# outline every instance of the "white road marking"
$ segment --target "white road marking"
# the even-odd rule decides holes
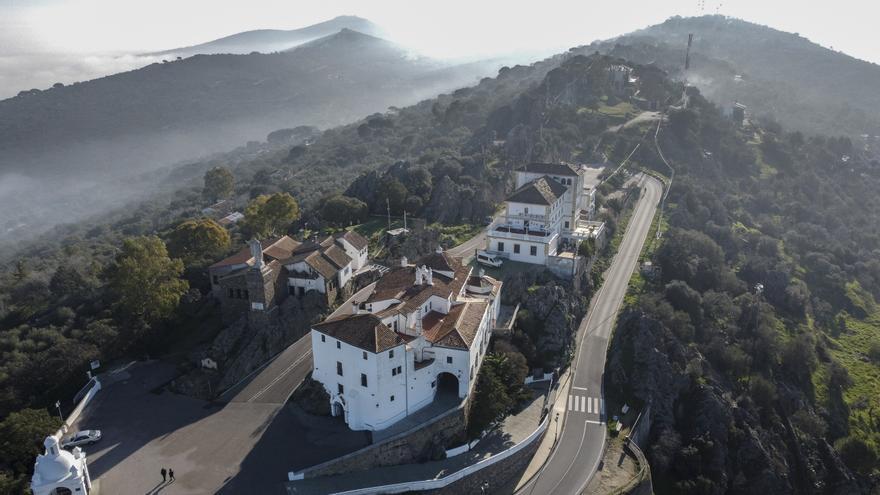
[[[588,413],[592,413],[592,405],[593,403],[591,399],[588,399],[586,402],[586,412]]]
[[[574,397],[575,396],[569,395],[568,400],[568,410],[572,410],[572,404]]]
[[[246,402],[252,402],[257,399],[261,396],[279,381],[284,378],[287,374],[299,365],[304,359],[308,358],[311,354],[311,350],[309,350],[297,359],[283,371],[277,376],[267,385],[262,389],[249,398]]]
[[[586,423],[590,424],[594,424],[599,425],[604,424],[604,423],[600,421],[590,420],[585,420]]]
[[[598,414],[600,414],[599,400],[599,398],[595,398],[595,412]]]
[[[585,391],[588,389],[585,387],[580,387],[572,386],[571,388],[575,390],[581,390]]]

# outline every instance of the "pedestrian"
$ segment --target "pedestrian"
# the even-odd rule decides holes
[[[167,481],[166,475],[167,477],[167,472],[165,468],[163,467],[160,472],[163,479],[163,483]]]
[[[173,469],[169,468],[168,473],[170,482],[175,480],[175,477]]]

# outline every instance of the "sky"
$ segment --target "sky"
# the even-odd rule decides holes
[[[197,0],[0,0],[0,98],[11,96],[23,89],[47,87],[54,82],[68,83],[135,68],[154,61],[135,54],[196,44],[241,31],[264,28],[293,29],[343,15],[359,15],[383,27],[389,38],[421,54],[441,58],[475,58],[521,51],[536,52],[561,51],[570,47],[612,37],[660,22],[674,15],[687,16],[718,13],[797,33],[820,44],[871,62],[880,63],[880,43],[876,42],[875,32],[880,3],[863,0],[837,0],[828,3],[805,0],[644,0],[613,1],[577,0],[547,0],[525,3],[496,0],[447,0],[430,2],[417,0]]]

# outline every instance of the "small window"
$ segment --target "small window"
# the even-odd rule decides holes
[[[564,224],[564,228],[567,229],[569,228],[569,221],[565,221]]]
[[[217,275],[213,275],[212,278],[213,284],[215,284],[215,285],[219,283],[219,277]]]
[[[520,253],[520,244],[514,244],[513,247],[515,255]]]
[[[431,388],[436,388],[436,380],[435,380],[431,382]]]
[[[393,349],[389,351],[389,357],[390,359],[394,358],[394,351]]]
[[[231,287],[229,290],[228,288],[228,296],[229,298],[233,298],[234,296],[234,291]]]
[[[367,387],[368,385],[367,378],[366,374],[363,374],[363,372],[360,376],[361,382],[361,386],[363,387]]]
[[[396,376],[397,374],[397,368],[392,368],[392,376]]]
[[[399,366],[397,368],[397,373],[400,374],[402,373],[402,368],[403,367]]]
[[[394,394],[393,396],[392,394],[390,397],[390,402],[394,402],[395,398]]]
[[[339,341],[336,342],[336,347],[337,349],[341,349],[341,342]]]
[[[535,246],[531,246],[530,249],[530,255],[533,256],[537,256],[537,247]]]
[[[339,376],[343,376],[343,372],[342,363],[338,361],[337,361],[336,365],[337,373]]]
[[[447,364],[452,364],[453,360],[454,359],[450,356],[447,356],[446,360]]]
[[[322,334],[321,337],[321,342],[326,342],[326,336]]]
[[[341,384],[336,384],[338,385],[337,388],[338,394],[341,395],[344,393],[344,386]]]
[[[524,208],[524,214],[527,215],[529,214],[529,208],[525,207],[527,208]]]
[[[504,250],[504,243],[502,242],[498,242],[497,245],[497,250],[501,252],[505,251]]]
[[[364,351],[362,353],[362,358],[365,360],[369,359],[368,358],[367,353],[368,352]]]

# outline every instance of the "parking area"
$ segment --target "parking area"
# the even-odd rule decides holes
[[[86,448],[91,473],[100,494],[142,493],[153,495],[220,493],[283,493],[282,486],[288,471],[301,469],[363,447],[370,442],[366,433],[349,431],[338,419],[310,416],[294,406],[276,403],[254,402],[211,403],[163,391],[161,387],[176,375],[175,367],[159,362],[137,363],[124,371],[103,378],[104,386],[72,428],[102,430],[103,438],[98,444]],[[160,471],[163,467],[173,469],[177,479],[172,483],[162,483]]]

